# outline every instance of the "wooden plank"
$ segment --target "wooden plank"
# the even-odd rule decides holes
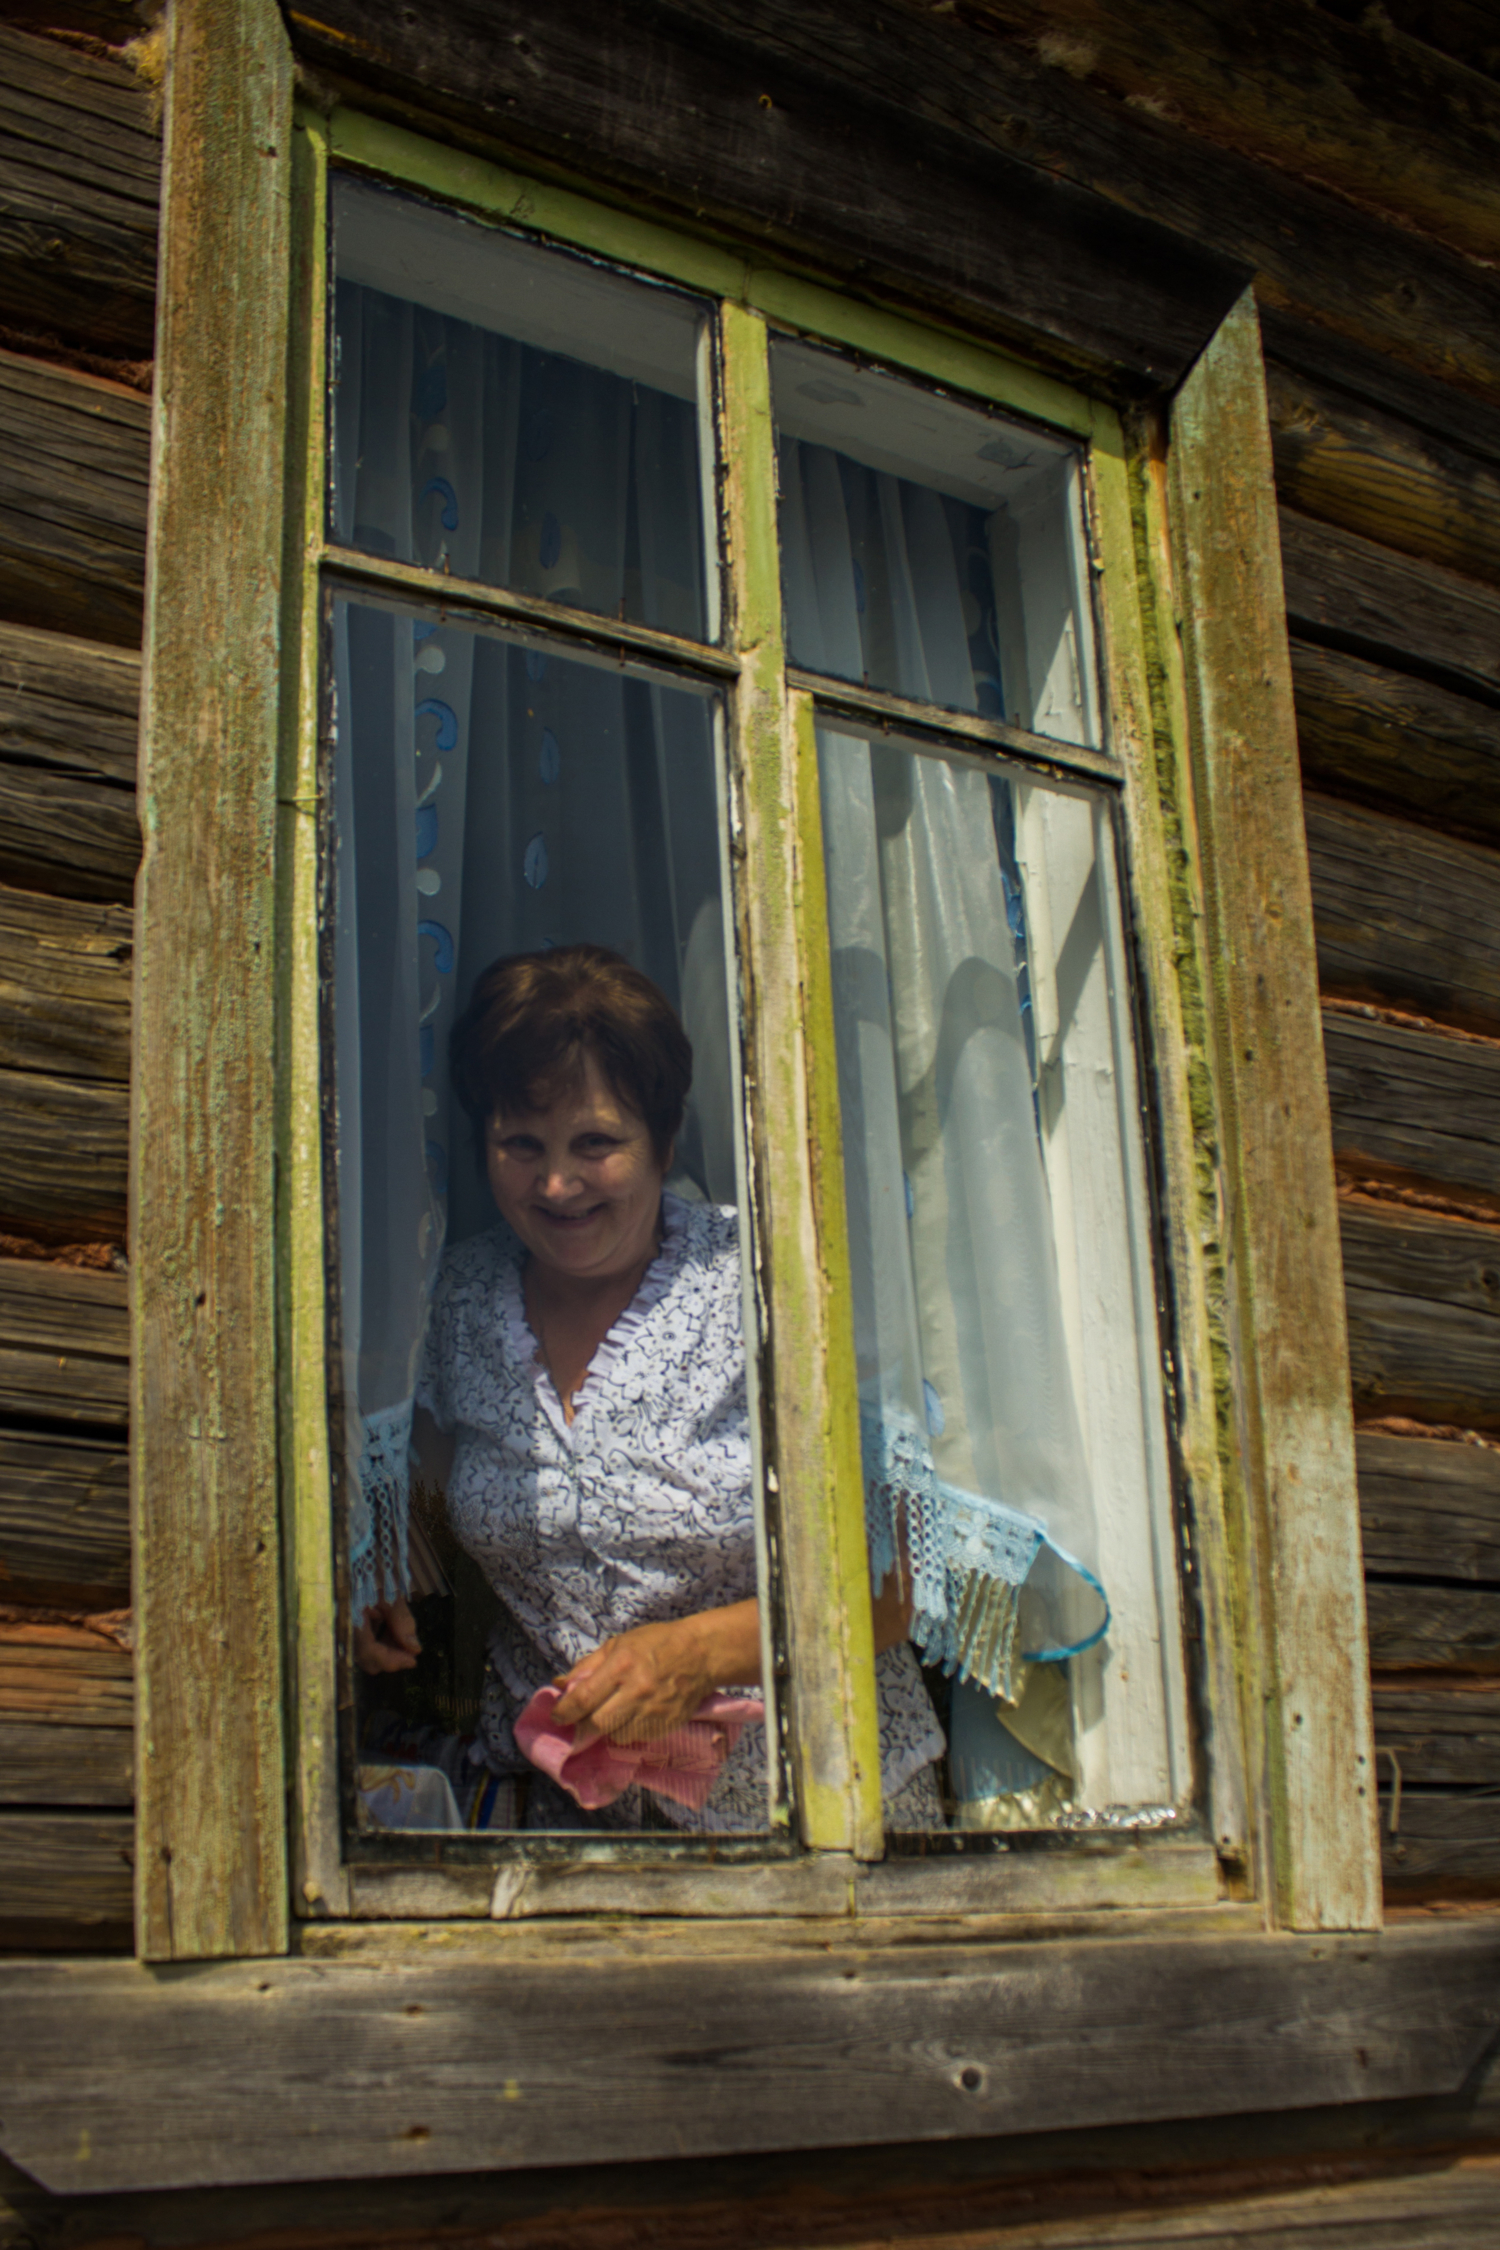
[[[1355,1400],[1367,1419],[1378,1413],[1406,1413],[1419,1419],[1477,1428],[1500,1426],[1500,1229],[1467,1225],[1399,1209],[1346,1202],[1340,1213],[1347,1306],[1350,1372]]]
[[[1384,813],[1309,794],[1305,801],[1319,970],[1324,989],[1377,1003],[1390,1003],[1466,1027],[1489,1032],[1500,1026],[1500,852],[1439,835]]]
[[[143,865],[140,877],[132,1129],[133,1490],[141,1694],[138,1932],[149,1959],[281,1952],[288,1930],[275,1367],[275,800],[279,742],[292,93],[291,54],[274,0],[187,0],[169,15],[156,441],[141,747]]]
[[[1434,562],[1414,559],[1368,539],[1284,507],[1280,511],[1280,541],[1289,620],[1294,631],[1325,637],[1354,654],[1429,676],[1450,687],[1493,699],[1500,695],[1500,594]]]
[[[77,776],[0,762],[0,878],[19,887],[93,900],[130,902],[141,848],[135,793]]]
[[[1398,1898],[1403,1890],[1462,1896],[1476,1891],[1489,1896],[1500,1882],[1500,1797],[1403,1791],[1397,1835],[1391,1837],[1386,1823],[1381,1841],[1386,1884]]]
[[[1377,1678],[1373,1694],[1377,1751],[1395,1754],[1404,1786],[1459,1785],[1500,1785],[1500,1686],[1425,1689],[1384,1684]],[[1390,1784],[1389,1760],[1380,1775],[1383,1783]]]
[[[1472,1587],[1410,1585],[1373,1579],[1367,1587],[1371,1660],[1376,1667],[1495,1671],[1500,1668],[1500,1592]]]
[[[1210,946],[1216,963],[1213,1042],[1226,1129],[1223,1157],[1241,1451],[1263,1571],[1276,1593],[1260,1690],[1273,1795],[1271,1869],[1278,1920],[1295,1927],[1374,1927],[1380,1918],[1362,1580],[1336,1207],[1327,1104],[1316,1069],[1320,1032],[1308,865],[1299,849],[1301,802],[1258,327],[1248,296],[1228,320],[1174,405],[1170,456]]]
[[[1431,561],[1492,586],[1500,583],[1500,465],[1494,465],[1402,418],[1273,362],[1267,370],[1277,487],[1281,499],[1301,512],[1406,554]]]
[[[1023,129],[1004,147],[1005,103],[987,110],[988,132],[975,131],[974,50],[962,62],[907,13],[888,17],[874,41],[835,7],[756,5],[687,22],[680,7],[655,20],[620,12],[603,17],[584,0],[449,0],[418,40],[403,19],[342,1],[288,11],[298,51],[312,63],[395,96],[416,128],[431,134],[439,117],[504,120],[506,142],[554,164],[559,150],[600,179],[624,186],[699,227],[706,217],[750,232],[773,253],[861,277],[863,290],[917,301],[1049,365],[1138,388],[1179,380],[1246,278],[1239,264],[1185,238],[1176,212],[1145,219],[1075,183]],[[948,79],[948,91],[922,116],[928,62]],[[1054,90],[1048,72],[1027,71],[1043,107]]]
[[[140,641],[146,529],[150,408],[148,400],[121,386],[0,351],[0,606],[12,621],[133,647]]]
[[[0,755],[7,763],[36,764],[135,788],[140,680],[140,655],[66,635],[0,622]]]
[[[1484,1041],[1378,1021],[1324,1008],[1323,1037],[1336,1158],[1353,1166],[1361,1156],[1437,1183],[1475,1189],[1500,1199],[1500,1039]]]
[[[887,2143],[895,2124],[906,2142],[1175,2118],[1437,2094],[1459,2085],[1495,2033],[1500,1940],[1490,1926],[1404,1928],[1379,1938],[1139,1935],[1126,1944],[1058,1941],[873,1947],[824,1924],[814,1945],[738,1953],[728,1932],[712,1954],[675,1956],[670,1927],[581,1974],[563,1932],[549,1959],[506,1948],[396,1954],[380,1963],[319,1960],[207,1965],[190,1979],[154,1976],[138,1965],[6,1964],[0,1978],[7,2034],[0,2060],[6,2153],[55,2194],[240,2181],[479,2171],[576,2160],[576,2085],[589,2083],[592,2161]]]
[[[72,1587],[93,1597],[90,1606],[106,1607],[128,1600],[130,1569],[128,1456],[122,1443],[0,1429],[0,1600],[19,1587],[30,1589],[32,1599],[59,1599]]]
[[[150,359],[154,337],[157,212],[160,147],[148,91],[122,58],[97,55],[0,27],[0,319],[136,358]]]
[[[0,1067],[71,1075],[115,1083],[129,1082],[133,916],[126,908],[67,900],[0,887]]]
[[[124,1240],[126,1228],[128,1120],[128,1092],[124,1086],[56,1076],[35,1071],[0,1069],[0,1220],[21,1221],[25,1230],[40,1229],[61,1240]]]
[[[0,1408],[44,1418],[125,1427],[129,1406],[129,1333],[125,1277],[22,1259],[0,1259]]]
[[[0,1720],[60,1730],[112,1728],[129,1732],[133,1722],[133,1660],[127,1651],[102,1644],[96,1648],[37,1647],[0,1638]]]
[[[1500,709],[1337,650],[1294,641],[1291,647],[1302,767],[1309,779],[1419,813],[1423,817],[1487,841],[1500,841]]]
[[[1485,1446],[1359,1431],[1356,1443],[1365,1569],[1389,1573],[1401,1571],[1432,1578],[1500,1582],[1500,1451]]]
[[[0,1720],[0,1805],[129,1807],[133,1800],[133,1735],[129,1729],[118,1727],[93,1728]]]
[[[132,1890],[133,1822],[127,1813],[68,1811],[43,1812],[7,1810],[0,1814],[0,1923],[12,1921],[54,1929],[69,1924],[110,1925],[128,1940]]]

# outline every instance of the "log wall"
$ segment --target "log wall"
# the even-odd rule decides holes
[[[121,49],[144,26],[123,7],[75,24],[53,12],[0,27],[0,1948],[130,1949],[133,1762],[127,1425],[126,1195],[134,883],[139,847],[135,792],[160,147],[149,93]]]

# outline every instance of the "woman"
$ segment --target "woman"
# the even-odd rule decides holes
[[[664,1192],[691,1078],[691,1046],[663,994],[619,956],[593,945],[503,959],[484,972],[452,1037],[452,1074],[503,1224],[448,1251],[435,1292],[413,1438],[423,1473],[444,1489],[453,1532],[484,1570],[503,1606],[491,1640],[478,1748],[495,1774],[529,1773],[513,1737],[513,1720],[536,1689],[561,1676],[567,1690],[553,1717],[636,1741],[675,1727],[713,1690],[757,1684],[761,1665],[736,1213]],[[942,1827],[932,1763],[944,1750],[893,1581],[875,1608],[877,1668],[888,1826]],[[701,1812],[662,1800],[676,1827],[742,1831],[766,1826],[764,1730],[742,1734]],[[414,1662],[416,1636],[405,1602],[383,1605],[359,1634],[360,1659],[372,1671]],[[639,1790],[590,1819],[533,1776],[528,1824],[640,1826]]]

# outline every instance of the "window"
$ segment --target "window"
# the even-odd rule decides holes
[[[563,1834],[582,1864],[634,1834],[650,1857],[736,1837],[742,1852],[976,1848],[1024,1834],[1156,1829],[1188,1839],[1187,1896],[1213,1871],[1195,1814],[1124,848],[1134,817],[1103,678],[1123,549],[1112,417],[1017,366],[809,291],[747,308],[700,249],[556,198],[558,225],[515,231],[421,197],[420,145],[383,134],[377,163],[352,119],[330,170],[328,422],[310,430],[322,723],[318,749],[323,979],[313,1040],[325,1141],[294,1178],[303,1223],[331,1242],[324,1429],[308,1382],[296,1458],[323,1459],[350,1558],[347,1617],[409,1586],[425,1639],[420,1665],[344,1694],[342,1842],[328,1773],[304,1861],[463,1868]],[[608,944],[651,975],[687,1024],[697,1063],[668,1196],[739,1211],[754,1511],[733,1588],[758,1591],[768,1728],[736,1749],[754,1783],[688,1818],[664,1794],[630,1791],[607,1831],[506,1770],[505,1710],[618,1619],[537,1617],[558,1525],[485,1529],[473,1439],[448,1500],[408,1454],[441,1254],[492,1240],[494,1208],[444,1069],[450,1030],[490,960],[582,941]],[[643,1562],[557,1436],[570,1528],[606,1576]],[[318,1708],[304,1719],[304,1772],[317,1763]]]

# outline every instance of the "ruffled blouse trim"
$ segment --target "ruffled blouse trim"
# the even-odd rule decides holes
[[[632,1300],[617,1317],[594,1352],[577,1395],[580,1400],[591,1380],[612,1375],[643,1331],[653,1311],[668,1294],[700,1235],[706,1239],[711,1231],[700,1214],[708,1213],[733,1219],[734,1214],[719,1207],[690,1205],[670,1193],[662,1194],[662,1242]],[[525,1307],[523,1278],[526,1252],[507,1228],[498,1280],[501,1317],[507,1355],[513,1365],[540,1375],[548,1373],[540,1342],[531,1326]]]

